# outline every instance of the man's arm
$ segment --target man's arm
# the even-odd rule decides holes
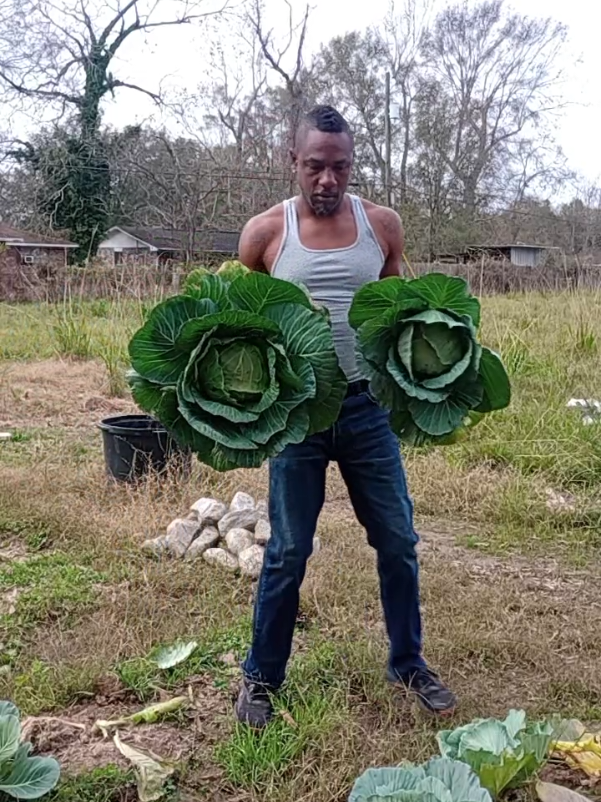
[[[400,216],[393,210],[389,208],[381,207],[381,229],[384,235],[387,246],[387,254],[383,268],[380,274],[381,279],[391,276],[396,276],[400,275],[404,249],[404,232]]]
[[[238,257],[240,262],[250,269],[255,271],[269,273],[264,261],[265,252],[271,240],[271,232],[260,215],[251,219],[244,227],[240,237],[238,249],[239,252]]]

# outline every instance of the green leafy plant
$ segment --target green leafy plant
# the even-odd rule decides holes
[[[220,274],[198,274],[182,293],[157,305],[128,344],[133,371],[128,376],[136,404],[163,423],[181,445],[194,451],[200,460],[219,471],[257,467],[291,443],[296,443],[332,425],[338,416],[348,385],[338,363],[328,319],[314,306],[303,287],[234,265]]]
[[[480,302],[471,295],[464,279],[437,273],[431,273],[416,279],[393,277],[366,284],[356,293],[349,314],[349,322],[357,332],[358,355],[374,395],[383,406],[391,410],[391,425],[397,435],[410,445],[452,442],[471,425],[477,423],[483,414],[509,406],[511,395],[510,383],[500,356],[477,342],[477,332],[480,322]]]
[[[476,774],[464,763],[444,758],[433,758],[422,766],[409,765],[391,768],[370,768],[356,780],[350,795],[348,802],[377,802],[382,799],[391,802],[491,802],[490,794],[481,785]]]
[[[38,799],[51,791],[58,782],[60,774],[59,764],[53,758],[45,757],[31,756],[32,745],[28,743],[21,743],[21,727],[18,709],[11,702],[4,701],[0,703],[0,799],[5,798],[24,800]]]
[[[442,756],[465,762],[478,774],[481,784],[490,791],[493,797],[497,797],[504,789],[517,786],[528,780],[543,764],[547,758],[554,731],[552,726],[545,722],[527,723],[525,711],[511,710],[504,721],[493,719],[478,719],[457,729],[438,732],[437,741]]]

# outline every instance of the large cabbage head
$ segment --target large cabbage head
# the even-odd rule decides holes
[[[336,356],[328,320],[314,308],[306,292],[299,286],[261,274],[235,268],[231,282],[223,275],[196,275],[183,294],[157,304],[140,330],[131,339],[129,350],[133,370],[128,374],[133,395],[139,406],[163,423],[181,445],[194,451],[201,461],[220,471],[257,467],[289,445],[330,427],[338,416],[347,385]]]
[[[490,795],[481,785],[477,776],[468,766],[458,761],[442,758],[434,758],[421,766],[409,765],[369,769],[357,779],[352,789],[348,802],[412,802],[492,802]]]
[[[356,293],[349,315],[350,324],[358,331],[357,342],[359,359],[371,383],[371,390],[381,403],[392,411],[391,425],[401,439],[415,445],[431,442],[448,442],[469,420],[476,421],[481,414],[506,407],[510,400],[510,384],[499,355],[477,343],[477,330],[480,320],[480,304],[468,291],[467,283],[461,278],[432,273],[413,280],[394,277],[367,284]]]

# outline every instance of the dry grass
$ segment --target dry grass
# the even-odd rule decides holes
[[[258,741],[233,726],[230,697],[237,677],[229,652],[241,657],[248,633],[252,587],[202,566],[149,560],[140,553],[141,541],[158,533],[201,494],[229,497],[237,488],[265,496],[265,470],[217,475],[197,465],[189,479],[152,480],[135,489],[107,485],[96,423],[105,415],[130,409],[129,400],[110,398],[106,370],[101,362],[54,358],[51,329],[33,329],[41,359],[21,361],[33,351],[24,326],[14,341],[15,311],[0,311],[0,350],[12,354],[0,364],[0,428],[18,432],[14,442],[0,444],[0,574],[15,564],[47,560],[55,584],[32,579],[12,616],[0,617],[6,671],[0,674],[0,698],[15,698],[27,713],[54,710],[59,717],[87,722],[98,713],[127,712],[141,699],[186,687],[187,676],[155,677],[144,658],[156,644],[192,636],[203,644],[197,664],[190,666],[198,705],[189,718],[167,724],[148,743],[189,760],[179,783],[184,799],[344,802],[353,779],[367,766],[426,758],[434,748],[435,727],[387,689],[383,677],[386,647],[373,556],[351,512],[344,486],[334,465],[330,470],[327,502],[319,525],[324,549],[309,565],[289,686],[280,703],[287,713],[270,734]],[[421,535],[422,577],[427,656],[461,694],[461,720],[478,715],[502,715],[510,707],[524,707],[534,715],[555,712],[592,719],[601,717],[601,680],[598,643],[601,630],[598,497],[601,445],[564,408],[569,395],[601,397],[596,342],[601,343],[601,305],[597,296],[499,299],[487,316],[486,341],[500,348],[514,367],[514,407],[480,429],[464,447],[406,455]],[[75,728],[69,735],[43,727],[36,737],[41,748],[57,751],[72,770],[106,765],[111,753]],[[126,799],[123,774],[91,778],[85,799]],[[578,512],[558,515],[546,507],[547,488],[573,493]],[[95,332],[101,344],[112,324],[109,311]],[[129,330],[121,309],[118,336]],[[43,576],[45,562],[31,568],[33,577]],[[105,790],[115,780],[114,797]]]

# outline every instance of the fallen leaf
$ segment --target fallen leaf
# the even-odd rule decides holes
[[[168,669],[176,666],[186,661],[198,646],[197,641],[193,641],[186,643],[179,643],[164,647],[158,650],[151,658],[154,663],[161,669]]]
[[[538,781],[536,784],[536,791],[541,802],[591,802],[588,798],[577,792],[562,786],[553,783]]]
[[[166,781],[175,771],[175,765],[146,750],[139,749],[121,741],[117,731],[113,737],[114,744],[124,757],[132,763],[137,780],[138,795],[140,802],[157,802],[164,794],[164,785]]]

